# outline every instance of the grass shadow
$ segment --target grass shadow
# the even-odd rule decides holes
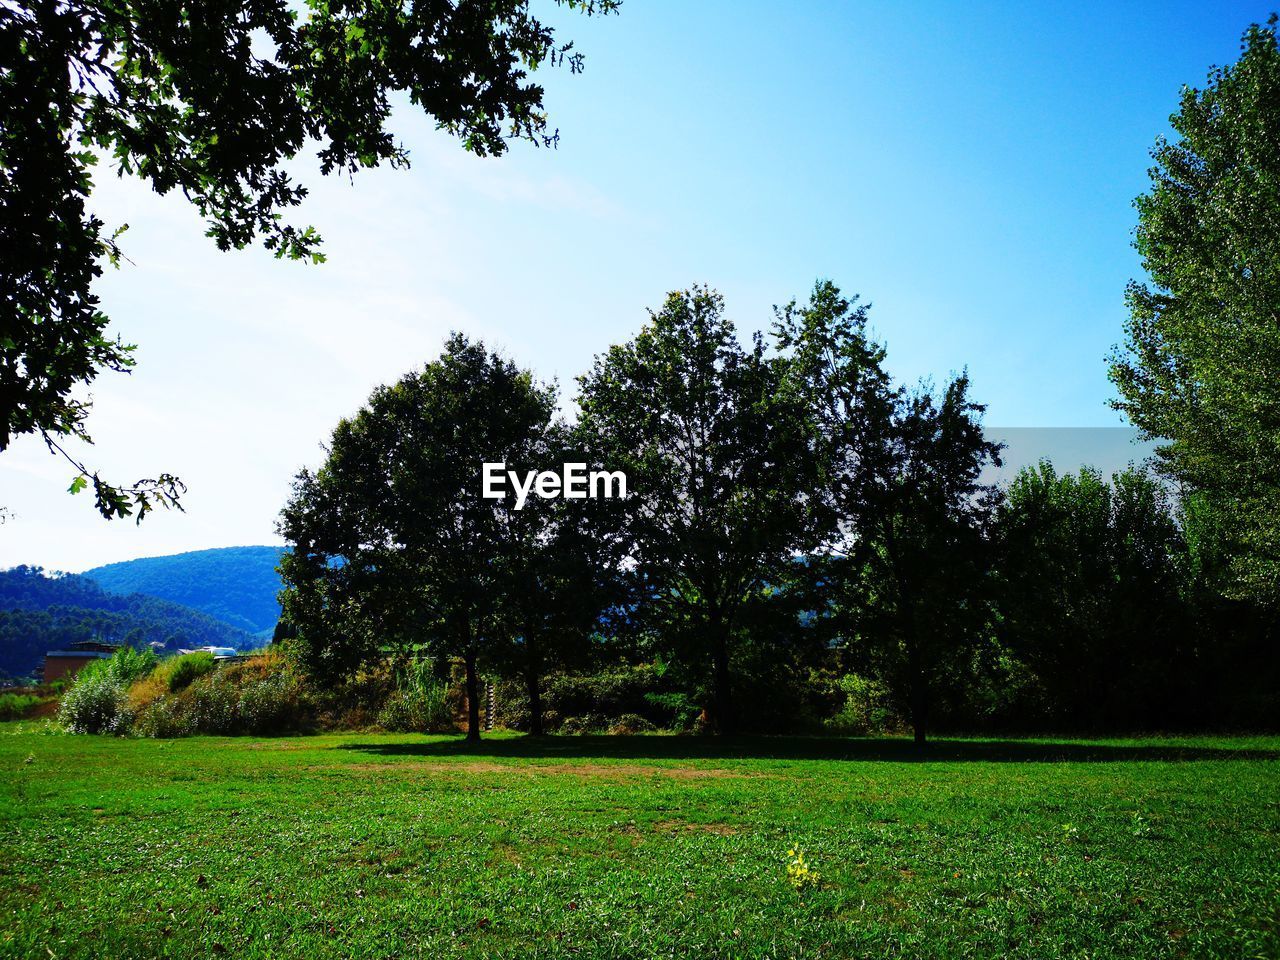
[[[709,760],[742,759],[920,762],[1104,762],[1233,760],[1237,761],[1280,760],[1280,749],[1236,748],[1136,742],[1131,744],[1069,740],[1031,740],[937,739],[920,748],[907,738],[853,738],[786,736],[730,737],[674,736],[584,736],[502,737],[469,742],[461,738],[415,742],[356,742],[337,745],[337,749],[359,751],[379,756],[432,758],[465,757],[556,760]]]

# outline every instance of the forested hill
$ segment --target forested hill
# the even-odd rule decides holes
[[[267,546],[243,546],[211,549],[114,563],[86,571],[83,576],[95,581],[108,591],[120,594],[141,593],[182,604],[252,633],[269,636],[279,618],[280,610],[276,597],[282,586],[276,568],[284,548]]]
[[[97,639],[141,645],[153,642],[163,643],[168,650],[205,645],[229,646],[248,650],[261,642],[247,632],[185,606],[151,596],[137,595],[121,596],[104,591],[97,583],[76,575],[49,575],[37,567],[20,567],[0,571],[0,677],[28,677],[42,661],[45,652],[78,640]]]

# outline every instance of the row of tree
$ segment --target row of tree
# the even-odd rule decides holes
[[[536,721],[541,673],[608,649],[659,652],[685,667],[717,731],[736,729],[733,691],[744,670],[803,664],[805,652],[839,650],[846,663],[882,681],[922,738],[932,717],[999,716],[1099,728],[1177,723],[1277,723],[1277,611],[1280,603],[1280,47],[1276,17],[1245,32],[1239,62],[1213,71],[1203,89],[1187,88],[1171,123],[1177,139],[1156,142],[1150,192],[1139,198],[1136,243],[1150,282],[1131,284],[1126,342],[1111,359],[1117,407],[1158,446],[1157,474],[1058,476],[1048,467],[1026,472],[1005,492],[980,481],[1001,452],[985,439],[963,374],[939,388],[894,386],[883,369],[884,351],[866,336],[866,311],[827,282],[779,312],[771,329],[743,347],[710,289],[673,293],[635,340],[609,350],[580,381],[575,421],[557,420],[555,391],[512,364],[457,336],[438,361],[375,394],[358,416],[339,425],[325,466],[300,476],[280,528],[295,547],[284,560],[285,602],[299,654],[317,673],[339,674],[370,658],[429,650],[465,660],[474,736],[479,664],[525,676]],[[582,460],[628,473],[631,495],[624,501],[537,501],[523,511],[478,496],[480,463],[496,459],[525,470]]]
[[[820,281],[808,302],[779,309],[771,329],[742,344],[718,294],[702,287],[671,294],[635,339],[606,352],[580,380],[575,420],[558,418],[556,391],[513,363],[456,334],[439,359],[376,393],[356,416],[337,425],[324,466],[300,474],[279,528],[292,546],[283,559],[284,606],[297,654],[314,674],[337,678],[379,658],[436,655],[460,658],[465,667],[470,737],[479,736],[479,677],[485,670],[521,677],[526,685],[534,733],[541,730],[540,684],[547,670],[581,668],[610,657],[661,656],[681,665],[713,731],[760,726],[734,709],[742,672],[789,669],[831,658],[884,684],[921,741],[934,716],[976,718],[983,689],[1005,719],[1076,726],[1148,726],[1177,719],[1190,682],[1203,664],[1189,603],[1211,564],[1205,523],[1193,552],[1164,486],[1140,470],[1107,481],[1090,472],[1059,478],[1048,465],[1021,474],[1006,493],[982,481],[983,470],[1000,462],[1000,448],[985,438],[965,374],[939,388],[896,386],[884,370],[884,350],[868,337],[866,308]],[[498,460],[522,472],[582,461],[628,474],[625,500],[493,499],[481,497],[481,464]]]

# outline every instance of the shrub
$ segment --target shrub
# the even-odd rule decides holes
[[[192,733],[186,713],[175,699],[169,698],[160,698],[144,706],[136,716],[134,723],[134,732],[141,736],[155,738],[169,738],[186,736]]]
[[[841,677],[838,683],[839,689],[845,694],[845,701],[840,711],[826,723],[829,728],[838,733],[861,735],[884,732],[898,725],[898,719],[891,707],[888,690],[879,682],[855,673],[848,673]]]
[[[85,667],[77,676],[75,682],[63,697],[59,710],[59,719],[72,733],[101,733],[122,734],[128,731],[132,719],[127,700],[125,687],[113,674],[109,666],[110,661],[99,661]]]
[[[377,726],[378,717],[390,693],[395,690],[395,682],[388,663],[378,662],[360,667],[354,675],[337,683],[318,686],[309,682],[303,673],[297,674],[314,712],[314,722],[320,729],[369,729]],[[291,669],[295,669],[291,659],[285,658]]]
[[[155,653],[150,648],[138,649],[126,646],[116,651],[110,658],[92,661],[80,671],[62,698],[58,715],[64,726],[74,733],[104,733],[123,734],[129,731],[133,718],[127,693],[129,685],[152,672],[158,662]]]
[[[209,673],[214,669],[216,662],[212,654],[207,651],[196,651],[175,658],[166,662],[169,692],[177,692],[187,687],[196,679]]]
[[[136,731],[145,736],[166,738],[201,734],[230,735],[247,733],[260,735],[290,732],[309,727],[314,720],[315,703],[299,676],[278,656],[266,655],[198,675],[178,691],[155,699],[141,710],[135,724]]]
[[[169,692],[169,680],[164,661],[149,675],[134,682],[127,690],[127,695],[130,708],[137,715],[147,706]]]
[[[183,693],[183,701],[186,706],[187,724],[191,733],[227,735],[237,732],[237,710],[239,702],[238,690],[229,682],[225,672],[214,672],[192,683]]]
[[[601,732],[618,725],[633,727],[637,731],[656,728],[688,730],[696,723],[701,709],[659,662],[610,667],[593,673],[550,673],[544,678],[542,695],[544,728],[549,731],[566,733]],[[527,695],[523,683],[509,680],[498,685],[497,715],[505,726],[520,730],[528,729],[530,718]]]
[[[257,734],[272,734],[300,729],[310,712],[305,689],[295,674],[287,669],[279,669],[248,679],[240,685],[237,709],[240,731]]]
[[[562,721],[559,728],[560,733],[572,735],[579,735],[603,733],[610,725],[610,721],[602,715],[593,713],[587,713],[570,717]]]
[[[21,719],[30,711],[42,701],[40,697],[28,694],[5,693],[0,695],[0,721]]]
[[[155,670],[158,661],[156,654],[149,647],[141,649],[126,646],[118,649],[106,663],[106,671],[115,682],[125,687]]]
[[[636,714],[624,714],[609,728],[608,733],[612,735],[628,735],[655,731],[657,728],[649,721],[643,717]]]
[[[139,717],[145,709],[168,694],[186,689],[194,680],[211,672],[217,664],[213,655],[204,650],[167,658],[161,661],[151,673],[137,680],[129,687],[128,695],[131,708]]]

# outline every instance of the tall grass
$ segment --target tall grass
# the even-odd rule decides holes
[[[303,681],[283,658],[272,652],[217,669],[210,668],[203,673],[202,661],[180,658],[168,669],[166,686],[138,711],[134,731],[143,736],[168,738],[202,734],[272,734],[292,732],[308,728],[315,711],[311,693]],[[135,696],[141,700],[145,693],[136,687]],[[175,681],[193,673],[185,683]],[[149,694],[161,685],[153,682]]]
[[[456,725],[448,698],[448,686],[437,679],[432,671],[430,661],[415,659],[396,673],[396,688],[387,698],[378,716],[378,725],[387,730],[402,732],[450,732]]]

